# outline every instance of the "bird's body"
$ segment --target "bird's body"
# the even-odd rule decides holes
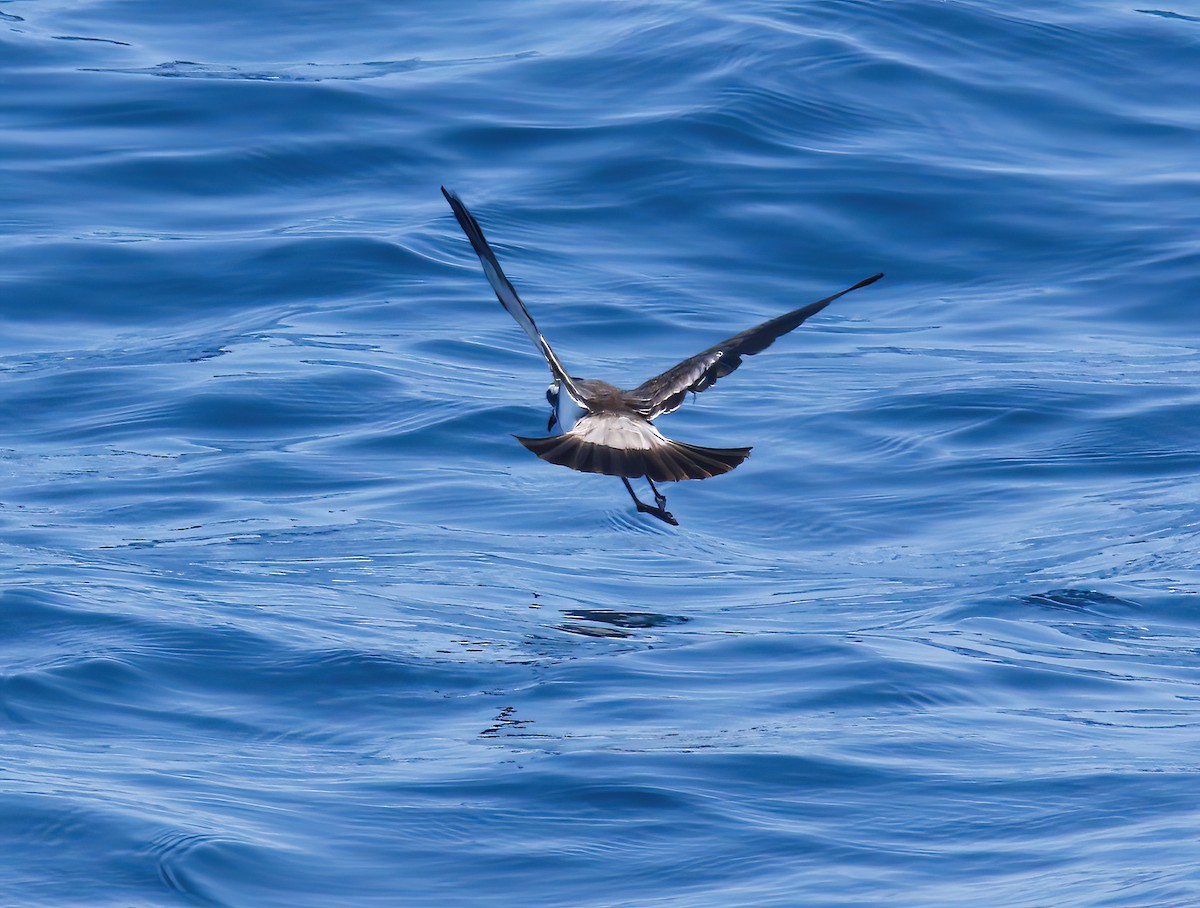
[[[571,377],[538,329],[500,267],[477,222],[454,192],[441,189],[479,258],[491,286],[501,302],[544,355],[554,380],[546,394],[552,409],[548,428],[560,427],[560,434],[541,438],[517,437],[523,445],[543,460],[581,471],[621,477],[639,511],[649,513],[671,524],[677,524],[653,482],[709,478],[732,470],[749,456],[751,448],[706,448],[668,439],[653,424],[653,420],[678,408],[690,392],[701,393],[740,365],[743,356],[756,354],[842,295],[880,279],[879,273],[841,292],[758,325],[689,358],[631,390],[624,390],[603,381]],[[656,506],[647,505],[639,500],[627,480],[645,476],[655,494]]]
[[[557,397],[554,420],[565,429],[561,434],[544,438],[517,437],[523,445],[542,459],[580,471],[630,478],[646,477],[652,481],[672,481],[707,478],[732,470],[750,454],[750,448],[723,449],[703,448],[674,441],[663,436],[648,417],[649,401],[602,381],[575,379],[575,386],[582,394],[582,415],[571,421],[561,419],[562,399],[569,396],[561,387],[550,395]]]

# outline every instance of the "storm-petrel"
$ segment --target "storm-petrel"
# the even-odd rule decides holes
[[[623,390],[605,382],[571,377],[537,327],[503,271],[477,222],[454,191],[441,189],[478,256],[488,280],[502,305],[524,330],[545,358],[554,379],[546,395],[552,409],[548,430],[558,425],[561,434],[543,438],[515,437],[541,459],[577,470],[620,477],[638,509],[675,526],[679,523],[665,508],[666,499],[653,483],[708,478],[731,471],[750,455],[751,448],[706,448],[665,438],[652,423],[654,419],[677,410],[689,392],[702,392],[740,366],[743,356],[757,354],[844,294],[875,282],[884,275],[878,273],[840,292],[770,320],[731,337],[682,362],[631,390]],[[628,479],[646,477],[656,501],[653,507],[639,500]]]

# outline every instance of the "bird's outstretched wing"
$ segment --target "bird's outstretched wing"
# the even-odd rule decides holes
[[[502,305],[514,318],[534,343],[547,361],[555,381],[561,384],[576,401],[582,402],[584,398],[538,328],[501,268],[478,223],[465,206],[457,194],[443,186],[441,190],[449,203],[460,225],[473,247],[481,263],[486,277]]]
[[[737,369],[744,356],[756,354],[768,348],[776,339],[798,327],[807,319],[847,293],[866,286],[882,278],[883,274],[879,273],[835,294],[765,322],[731,337],[702,352],[683,361],[627,393],[625,399],[649,420],[671,412],[681,405],[688,392],[701,392],[712,386],[716,381]]]

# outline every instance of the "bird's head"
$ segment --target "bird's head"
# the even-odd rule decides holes
[[[560,384],[556,381],[549,385],[546,392],[547,401],[551,408],[551,412],[547,426],[547,432],[553,431],[555,426],[558,421],[558,403],[560,391]]]

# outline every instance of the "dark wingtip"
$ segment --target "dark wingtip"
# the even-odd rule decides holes
[[[862,288],[871,284],[886,276],[881,272],[861,281],[848,290],[854,290]]]

